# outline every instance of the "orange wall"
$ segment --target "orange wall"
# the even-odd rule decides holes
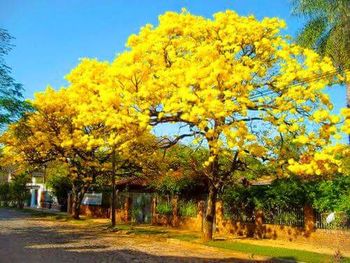
[[[237,222],[228,219],[224,219],[220,209],[221,208],[220,204],[217,204],[216,219],[216,227],[215,225],[216,234],[222,236],[231,237],[251,237],[271,239],[284,240],[293,242],[313,244],[323,246],[334,247],[349,251],[350,245],[350,231],[333,230],[315,229],[311,223],[313,219],[310,212],[305,214],[306,227],[295,227],[279,225],[263,224],[258,220],[254,223],[247,223]],[[203,221],[202,214],[200,211],[196,217],[178,217],[174,220],[172,215],[167,216],[154,213],[152,219],[152,224],[166,226],[171,226],[194,231],[202,231],[202,223]],[[99,207],[101,206],[86,206],[82,205],[81,210],[82,214],[92,217],[109,218],[110,216],[110,209]],[[118,209],[116,212],[117,222],[120,223],[128,221],[126,217],[125,209]]]

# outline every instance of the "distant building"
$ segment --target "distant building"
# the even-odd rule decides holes
[[[30,190],[30,201],[29,206],[35,208],[59,208],[58,204],[57,199],[53,194],[50,188],[48,187],[47,186],[45,178],[45,173],[42,171],[34,171],[36,172],[32,172],[31,177],[32,181],[28,184],[27,185]]]
[[[29,206],[34,208],[38,208],[42,207],[43,202],[42,198],[44,194],[45,196],[46,187],[44,178],[44,174],[39,172],[33,172],[32,174],[31,183],[27,184],[28,189],[29,187],[30,193],[30,202]]]
[[[31,182],[27,184],[27,188],[29,189],[30,193],[30,198],[25,203],[26,206],[34,208],[59,208],[58,205],[57,198],[53,194],[50,188],[46,184],[44,171],[35,171],[31,173]],[[10,182],[13,175],[17,170],[13,167],[2,167],[0,173],[0,183],[6,182]]]

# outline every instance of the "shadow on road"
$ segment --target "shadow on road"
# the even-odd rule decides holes
[[[7,213],[0,222],[0,262],[7,263],[32,262],[39,263],[43,262],[47,263],[64,262],[82,262],[86,263],[93,262],[190,262],[281,262],[281,260],[272,258],[268,261],[258,261],[253,258],[246,260],[232,257],[228,259],[196,257],[186,255],[186,251],[183,252],[183,256],[166,256],[143,252],[138,250],[137,242],[130,245],[131,236],[127,237],[128,242],[124,243],[123,237],[116,239],[118,243],[105,242],[99,238],[100,233],[94,229],[74,229],[74,226],[70,226],[65,229],[62,225],[50,227],[45,226],[31,225],[32,220],[25,220],[25,215],[17,211]],[[290,262],[297,262],[292,258],[288,258]],[[5,214],[0,210],[0,216]],[[171,244],[166,245],[171,247]]]

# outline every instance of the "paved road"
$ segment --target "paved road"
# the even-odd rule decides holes
[[[247,256],[219,250],[214,248],[208,248],[201,245],[171,242],[167,242],[165,238],[150,237],[137,235],[133,236],[125,234],[111,232],[104,230],[100,227],[84,227],[64,222],[49,220],[38,217],[36,218],[27,213],[23,213],[15,210],[4,209],[0,209],[0,263],[29,263],[33,262],[37,263],[66,262],[82,262],[86,263],[93,262],[249,262],[241,259]]]

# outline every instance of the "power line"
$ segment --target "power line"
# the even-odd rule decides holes
[[[306,78],[296,83],[291,84],[286,86],[285,88],[288,88],[300,85],[305,84],[308,82],[311,82],[319,79],[323,79],[323,78],[331,76],[336,73],[335,71],[333,72],[329,72],[320,76],[315,76],[307,78]],[[268,91],[262,92],[260,93],[262,94],[255,94],[250,97],[252,99],[258,98],[259,97],[269,95],[275,93],[275,91],[269,90]]]
[[[337,70],[333,70],[323,74],[320,76],[315,76],[309,77],[292,84],[286,86],[284,89],[300,85],[317,80],[327,78],[325,77],[330,77],[337,73]],[[254,94],[250,96],[250,99],[254,99],[265,96],[271,95],[275,93],[277,91],[270,90],[266,90],[268,91],[263,91],[259,94]]]

